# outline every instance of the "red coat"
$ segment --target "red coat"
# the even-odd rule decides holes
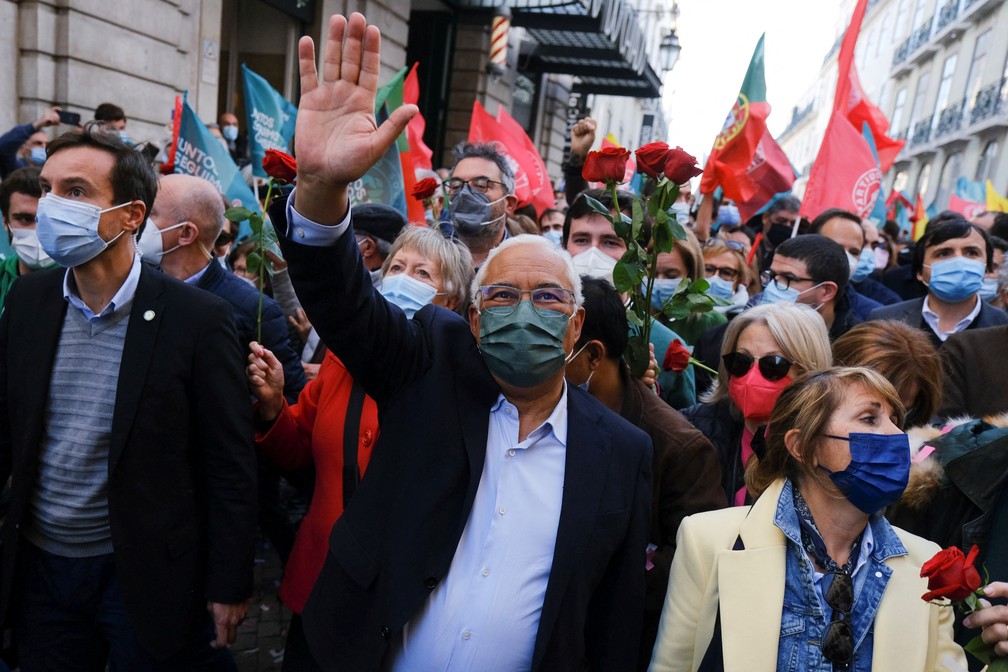
[[[301,392],[296,405],[290,406],[286,404],[268,432],[255,434],[257,447],[283,469],[297,469],[315,464],[316,470],[315,490],[309,509],[301,523],[280,585],[279,596],[286,606],[296,613],[300,613],[319,575],[328,551],[329,535],[333,525],[343,511],[343,441],[345,417],[353,380],[339,359],[328,352],[316,379],[309,382]],[[365,396],[360,420],[357,456],[360,473],[365,473],[379,430],[376,404],[370,396]]]

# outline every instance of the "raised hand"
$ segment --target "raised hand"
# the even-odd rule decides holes
[[[344,217],[348,206],[346,188],[349,183],[361,177],[382,157],[418,110],[413,104],[396,108],[380,127],[375,122],[374,107],[380,69],[380,33],[376,26],[367,24],[363,15],[354,12],[348,19],[338,15],[331,17],[324,52],[322,76],[318,76],[314,45],[310,37],[302,37],[298,45],[301,88],[295,138],[295,148],[298,164],[297,211],[318,224],[338,224]]]
[[[571,130],[571,153],[584,157],[588,154],[595,140],[595,136],[597,124],[595,120],[590,117],[585,117],[575,123]]]

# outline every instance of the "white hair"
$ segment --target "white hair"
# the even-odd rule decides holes
[[[574,296],[575,309],[580,308],[583,304],[582,283],[573,263],[571,255],[565,250],[557,247],[554,243],[540,235],[522,234],[508,238],[490,251],[485,261],[479,268],[471,284],[471,293],[473,304],[479,305],[480,286],[484,284],[485,279],[490,263],[496,255],[504,250],[520,246],[528,246],[535,247],[541,251],[553,254],[563,261]]]

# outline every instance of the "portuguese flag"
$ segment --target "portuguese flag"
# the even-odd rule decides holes
[[[748,172],[766,131],[766,119],[771,109],[766,99],[766,89],[764,71],[764,35],[759,39],[737,98],[718,135],[705,166],[700,186],[700,193],[711,194],[720,185],[726,197],[739,202],[748,202],[760,192],[760,184]]]

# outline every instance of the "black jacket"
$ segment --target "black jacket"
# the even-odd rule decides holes
[[[721,479],[727,506],[734,505],[735,494],[744,484],[744,470],[741,459],[741,445],[744,423],[738,414],[732,412],[733,406],[729,399],[723,399],[714,403],[700,403],[682,410],[682,415],[708,438],[713,445],[718,455],[721,471]]]

